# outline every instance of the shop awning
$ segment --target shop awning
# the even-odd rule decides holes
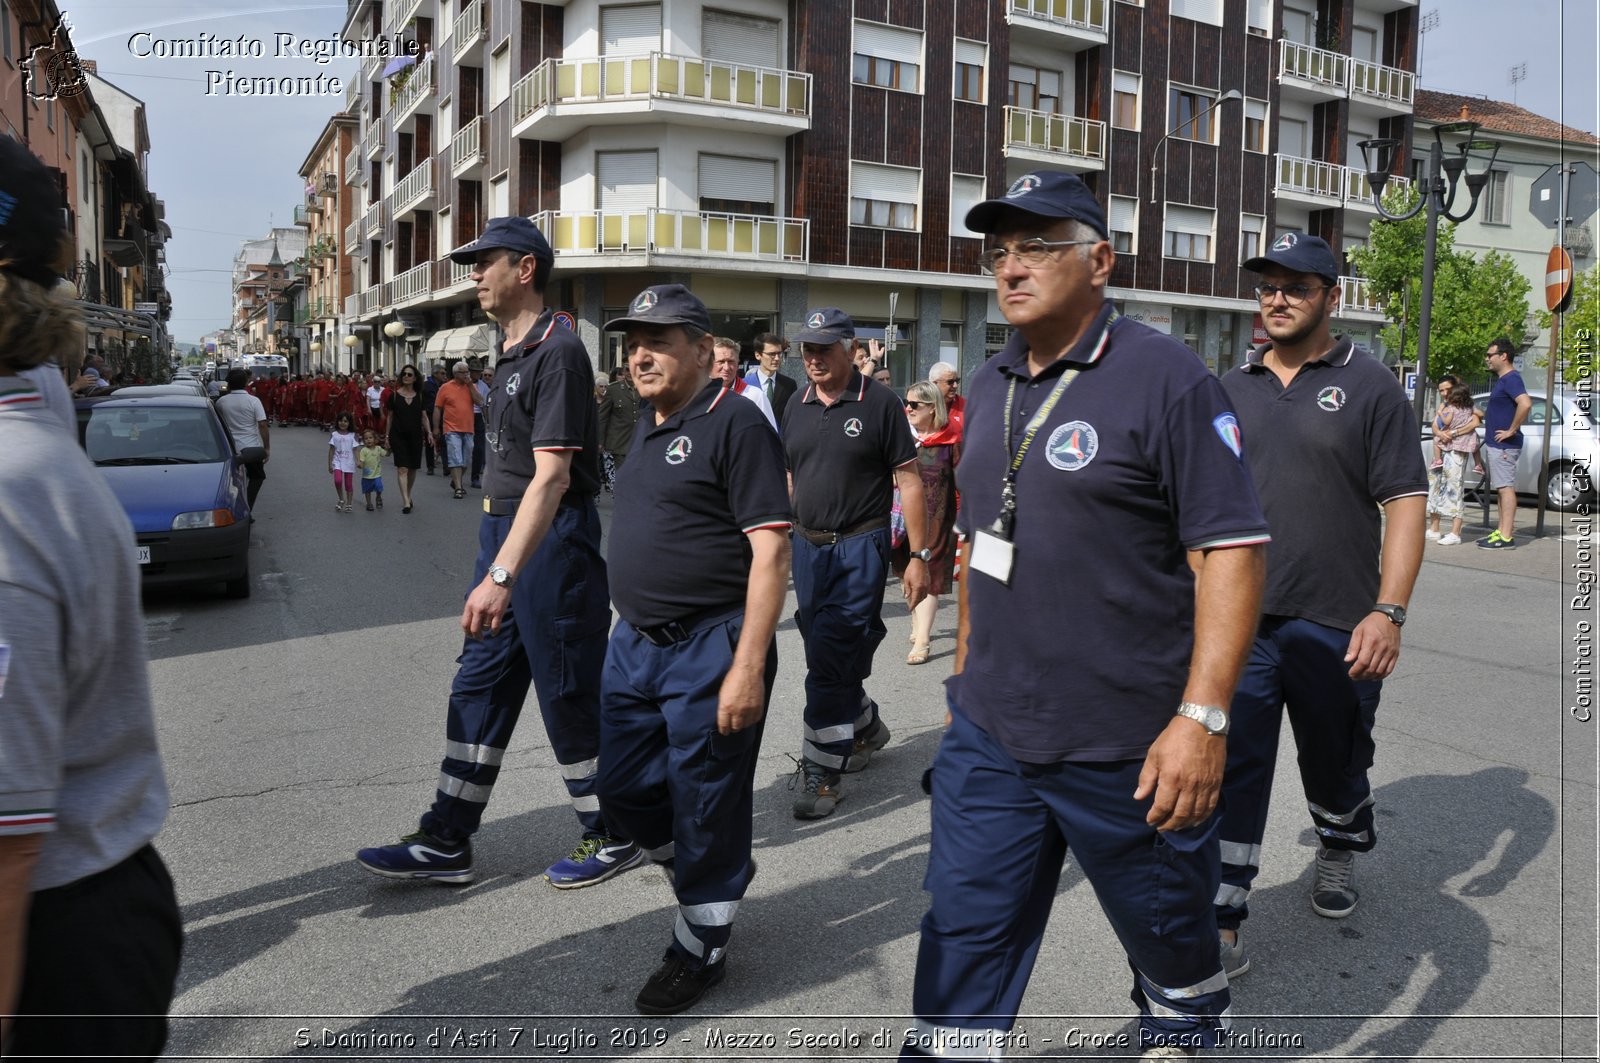
[[[495,330],[493,325],[485,323],[477,325],[437,331],[428,338],[423,350],[424,357],[438,359],[466,356],[483,356],[493,352],[495,345]]]

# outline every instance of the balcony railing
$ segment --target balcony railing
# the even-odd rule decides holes
[[[391,110],[391,122],[396,128],[408,118],[421,102],[431,96],[433,88],[433,63],[424,64],[420,63],[409,68],[412,72],[403,85],[393,96]]]
[[[544,212],[533,217],[536,226],[545,232],[556,254],[639,254],[704,255],[755,260],[806,262],[809,256],[809,221],[805,219],[654,209],[632,211]]]
[[[577,59],[548,59],[513,87],[513,121],[518,124],[540,109],[568,105],[651,99],[662,99],[724,106],[789,116],[810,117],[811,74],[661,53]]]
[[[357,253],[362,235],[362,218],[358,215],[356,219],[349,225],[345,227],[343,234],[344,238],[343,245],[349,253]]]
[[[424,262],[394,277],[390,284],[390,304],[395,305],[429,295],[431,291],[430,279],[431,263]]]
[[[359,312],[362,317],[374,313],[384,305],[382,298],[384,287],[383,283],[367,287],[361,294],[360,308]]]
[[[459,263],[452,260],[446,260],[448,264],[448,284],[452,286],[471,281],[471,274],[474,268],[473,263]]]
[[[358,137],[350,152],[344,157],[344,165],[347,185],[355,185],[360,183],[363,166],[365,160],[362,154],[362,142]]]
[[[1287,39],[1279,39],[1279,78],[1287,76],[1342,91],[1348,87],[1351,56],[1314,47]]]
[[[1346,311],[1369,312],[1382,312],[1383,308],[1370,293],[1369,282],[1365,278],[1350,276],[1342,276],[1337,279],[1341,290],[1341,310]]]
[[[1410,107],[1413,103],[1415,75],[1409,71],[1353,58],[1350,67],[1350,92],[1381,99]]]
[[[293,212],[293,224],[297,226],[308,226],[310,222],[309,212],[305,206],[301,205],[296,205]]]
[[[451,146],[451,157],[452,175],[458,175],[476,163],[484,161],[484,154],[482,148],[482,115],[474,118],[453,136]]]
[[[1010,0],[1009,11],[1013,18],[1019,16],[1041,20],[1076,29],[1086,30],[1102,34],[1107,31],[1107,12],[1110,0]]]
[[[1375,202],[1366,174],[1358,169],[1334,163],[1280,154],[1276,156],[1277,170],[1276,191],[1324,198],[1347,205],[1375,209]],[[1390,183],[1409,188],[1409,178],[1393,177]]]
[[[369,204],[363,218],[364,236],[369,239],[376,238],[383,232],[383,202]]]
[[[1080,159],[1104,162],[1106,125],[1103,121],[1022,108],[1006,106],[1006,144],[1010,146],[1066,155]]]
[[[485,25],[483,0],[474,0],[453,21],[451,42],[452,57],[457,60],[474,44],[483,38]]]
[[[362,293],[353,293],[345,298],[344,309],[344,313],[346,317],[357,317],[361,314]]]
[[[394,210],[396,215],[404,213],[431,195],[433,191],[433,159],[429,158],[416,165],[397,186],[393,194]]]
[[[422,5],[422,0],[396,0],[388,23],[394,32],[403,31],[409,21],[415,16]]]

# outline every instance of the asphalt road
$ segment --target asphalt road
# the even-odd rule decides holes
[[[415,513],[403,515],[392,483],[384,512],[336,514],[320,431],[278,428],[253,535],[252,598],[230,603],[217,592],[151,594],[146,601],[155,698],[174,807],[158,843],[177,881],[188,934],[169,1050],[172,1058],[888,1058],[898,1047],[910,1007],[929,823],[918,781],[938,743],[955,610],[941,611],[932,661],[917,669],[902,664],[910,624],[891,587],[887,638],[870,685],[895,736],[829,819],[807,824],[791,818],[789,781],[799,740],[804,655],[791,619],[780,628],[780,672],[755,796],[759,873],[738,915],[726,979],[688,1018],[641,1021],[630,1002],[669,940],[674,898],[660,876],[644,869],[580,892],[551,890],[539,875],[574,844],[577,830],[534,707],[517,734],[476,846],[478,883],[462,889],[379,880],[353,863],[354,850],[407,833],[431,798],[479,511],[450,497],[443,477],[419,477]],[[1312,842],[1287,735],[1247,939],[1255,968],[1234,987],[1234,1045],[1218,1054],[1241,1058],[1592,1059],[1596,1058],[1596,727],[1570,717],[1574,663],[1594,613],[1571,608],[1583,529],[1569,518],[1568,532],[1501,553],[1429,545],[1397,675],[1387,683],[1378,726],[1378,851],[1357,863],[1363,905],[1350,920],[1325,921],[1308,910]],[[1137,1058],[1126,963],[1087,884],[1069,858],[1010,1056]]]

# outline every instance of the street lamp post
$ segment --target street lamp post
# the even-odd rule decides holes
[[[1379,138],[1358,142],[1379,217],[1393,221],[1407,220],[1426,209],[1425,234],[1417,352],[1417,382],[1413,403],[1420,424],[1424,415],[1435,267],[1438,220],[1440,215],[1459,224],[1473,215],[1500,147],[1499,142],[1475,140],[1478,123],[1465,121],[1434,126],[1434,142],[1430,150],[1419,201],[1403,213],[1393,214],[1383,205],[1383,191],[1393,172],[1401,142],[1393,138]],[[1465,211],[1459,215],[1452,212],[1458,188],[1463,178],[1471,199]],[[1445,156],[1443,137],[1460,133],[1465,137],[1453,155]],[[1487,152],[1487,161],[1479,172],[1467,173],[1468,161]]]
[[[1242,93],[1239,89],[1230,89],[1222,94],[1208,107],[1194,115],[1189,121],[1174,129],[1170,130],[1157,141],[1150,154],[1150,202],[1153,206],[1158,201],[1156,180],[1157,172],[1157,155],[1165,142],[1181,129],[1195,127],[1200,120],[1225,103],[1244,99]]]

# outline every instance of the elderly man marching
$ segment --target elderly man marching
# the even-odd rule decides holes
[[[672,1014],[688,1009],[723,978],[733,917],[752,877],[753,778],[777,663],[774,633],[787,588],[789,509],[781,445],[761,412],[710,376],[713,345],[706,306],[680,284],[646,288],[607,330],[622,331],[631,374],[649,409],[636,428],[628,462],[619,470],[609,554],[620,621],[611,637],[603,680],[600,791],[609,815],[667,871],[679,904],[664,962],[636,996],[636,1006],[644,1014]]]
[[[1220,383],[1177,341],[1118,315],[1104,293],[1115,260],[1101,206],[1080,178],[1044,171],[1019,178],[1004,197],[979,204],[966,217],[968,228],[992,235],[979,260],[995,277],[999,306],[1017,331],[1005,349],[974,375],[966,408],[958,528],[971,547],[960,592],[957,655],[948,690],[952,719],[931,770],[932,842],[925,885],[933,900],[923,923],[913,1002],[916,1019],[903,1054],[986,1058],[1006,1044],[1044,934],[1064,857],[1071,849],[1127,955],[1145,1058],[1188,1057],[1219,1040],[1230,1002],[1210,907],[1221,877],[1215,810],[1226,749],[1227,706],[1251,640],[1263,577],[1266,525],[1241,456],[1236,422]]]
[[[890,734],[862,683],[870,676],[873,654],[887,632],[881,617],[890,549],[889,519],[895,485],[900,489],[912,557],[901,582],[908,607],[915,608],[928,589],[925,507],[916,447],[901,403],[892,390],[869,381],[851,364],[849,346],[855,335],[854,322],[839,309],[815,309],[797,336],[810,385],[786,407],[782,434],[791,477],[794,518],[793,577],[807,664],[803,751],[796,780],[802,788],[792,807],[796,818],[813,819],[829,816],[842,798],[840,774],[864,770],[872,754],[886,744]]]

